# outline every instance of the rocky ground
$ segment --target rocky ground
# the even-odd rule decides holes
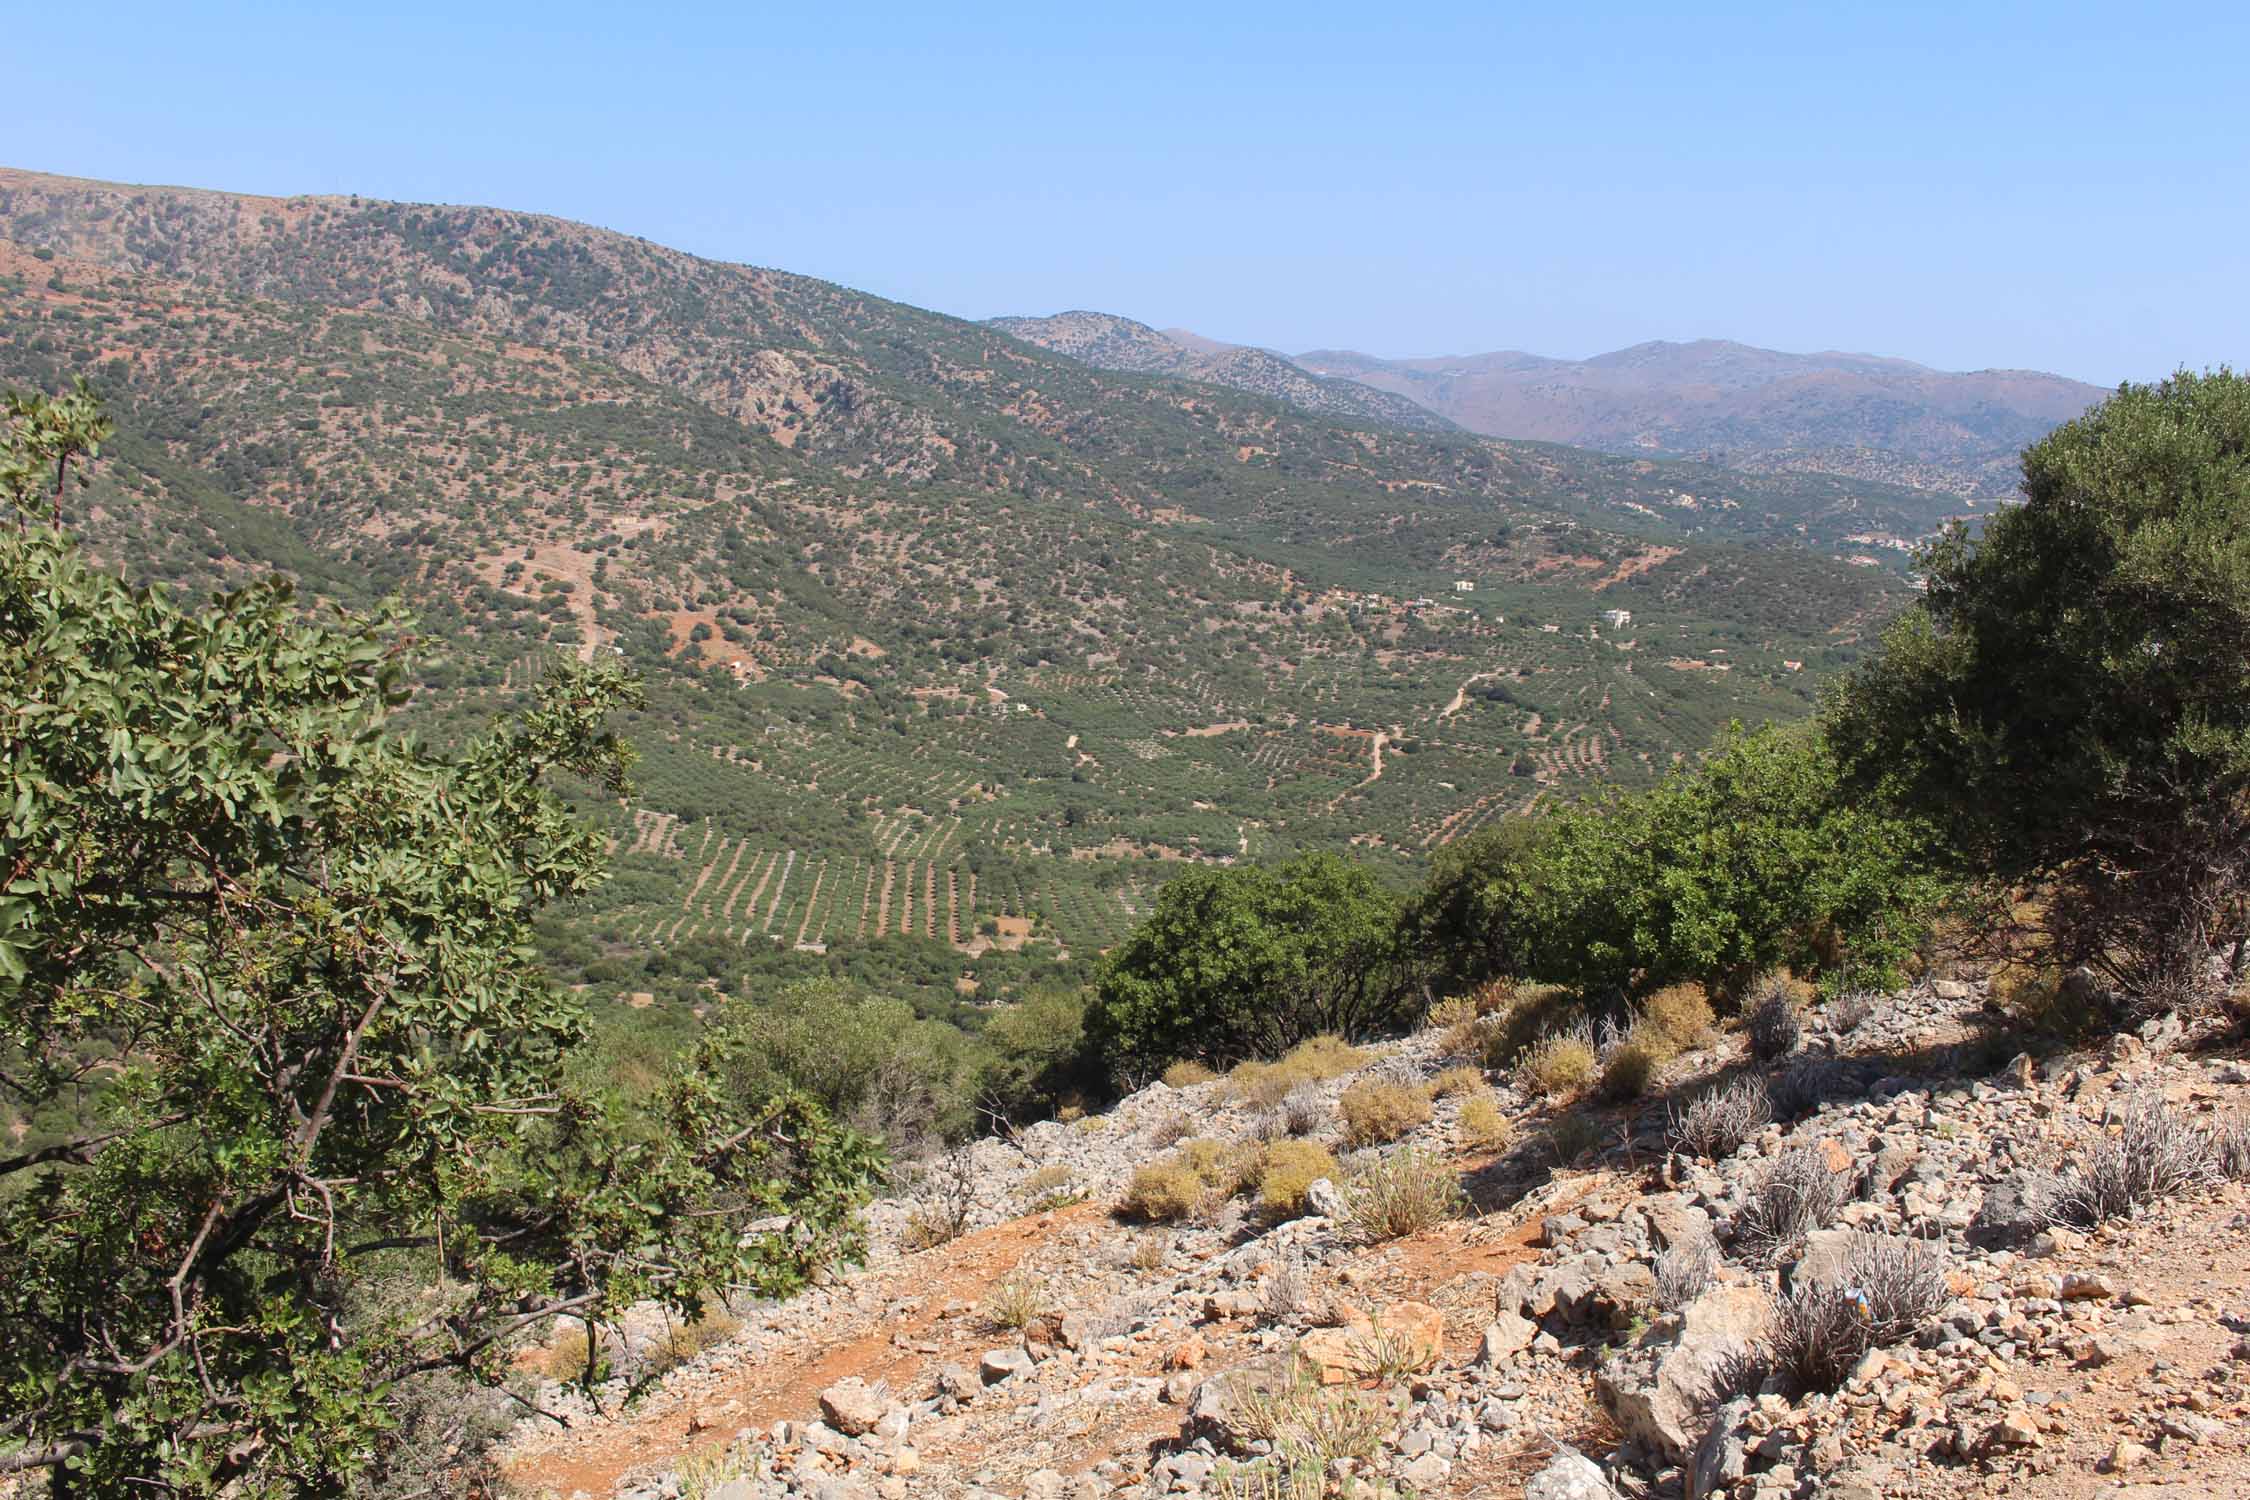
[[[1515,1129],[1505,1150],[1471,1149],[1453,1095],[1391,1152],[1441,1153],[1468,1193],[1465,1215],[1387,1242],[1354,1231],[1345,1203],[1365,1156],[1313,1191],[1308,1213],[1274,1222],[1238,1200],[1174,1227],[1131,1224],[1112,1212],[1133,1172],[1187,1133],[1229,1141],[1276,1128],[1223,1081],[1138,1092],[1104,1115],[992,1141],[873,1214],[873,1263],[802,1298],[748,1310],[740,1334],[679,1367],[637,1405],[599,1411],[548,1385],[539,1400],[570,1421],[524,1423],[505,1457],[510,1483],[524,1496],[712,1500],[932,1496],[1315,1495],[1321,1484],[1269,1457],[1281,1403],[1302,1431],[1317,1430],[1361,1495],[1888,1500],[1906,1496],[2219,1496],[2250,1489],[2250,1186],[2203,1169],[2141,1209],[2082,1231],[2053,1224],[2047,1196],[2121,1120],[2162,1100],[2183,1128],[2210,1129],[2250,1104],[2250,1074],[2233,1049],[2166,1031],[2036,1060],[1993,1043],[1980,990],[1950,981],[1878,1001],[1846,1031],[1818,1024],[1770,1071],[1776,1118],[1716,1161],[1675,1150],[1666,1122],[1711,1083],[1755,1071],[1732,1033],[1668,1065],[1654,1094],[1627,1106],[1561,1111],[1496,1080],[1496,1099]],[[1858,1275],[1868,1246],[1897,1246],[1941,1279],[1932,1312],[1896,1342],[1854,1359],[1836,1391],[1800,1393],[1756,1365],[1781,1299]],[[1773,1178],[1815,1164],[1834,1211],[1781,1244],[1757,1233]],[[1433,1032],[1379,1050],[1359,1075],[1422,1080],[1451,1063]],[[968,1231],[930,1250],[901,1249],[909,1222],[950,1201]],[[1350,1075],[1317,1086],[1326,1121]]]

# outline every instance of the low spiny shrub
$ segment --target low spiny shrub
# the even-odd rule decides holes
[[[1809,987],[1783,973],[1773,973],[1759,979],[1748,996],[1747,1027],[1752,1053],[1759,1062],[1770,1064],[1796,1050],[1801,1043],[1803,1031],[1802,1010]]]
[[[1737,1236],[1753,1254],[1769,1261],[1783,1257],[1811,1232],[1831,1224],[1847,1198],[1843,1174],[1831,1170],[1824,1151],[1810,1146],[1790,1149],[1773,1160],[1759,1180],[1737,1218]]]
[[[1772,1121],[1772,1107],[1764,1081],[1745,1075],[1729,1083],[1708,1088],[1670,1116],[1667,1137],[1674,1151],[1717,1161],[1730,1156],[1755,1137]]]
[[[2136,1101],[2125,1109],[2116,1131],[2083,1154],[2075,1169],[2060,1176],[2054,1183],[2049,1213],[2056,1222],[2085,1229],[2214,1178],[2217,1173],[2211,1139],[2157,1095]]]

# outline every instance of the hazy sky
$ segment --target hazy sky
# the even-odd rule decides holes
[[[1730,337],[1788,349],[1863,349],[1955,368],[2036,366],[2101,383],[2250,358],[2250,135],[2242,111],[2250,6],[2236,4],[1563,4],[697,5],[455,4],[372,7],[18,6],[10,17],[7,163],[75,175],[276,193],[331,192],[548,210],[715,256],[802,271],[968,317],[1091,307],[1292,351],[1331,345],[1397,355],[1517,348],[1579,356],[1650,338]]]

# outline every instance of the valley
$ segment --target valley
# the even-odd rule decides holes
[[[784,273],[714,263],[538,215],[339,199],[261,199],[0,173],[0,379],[48,390],[88,373],[120,426],[83,516],[91,543],[139,576],[202,593],[278,568],[314,597],[357,608],[394,595],[412,604],[428,658],[414,713],[444,737],[519,699],[552,653],[621,657],[649,682],[651,706],[624,727],[644,757],[633,802],[606,808],[617,876],[587,912],[555,925],[553,959],[596,992],[693,1004],[708,986],[849,967],[941,1014],[1080,967],[1125,932],[1183,865],[1347,847],[1407,880],[1436,849],[1544,801],[1653,778],[1734,720],[1796,719],[1907,596],[1903,555],[1848,538],[1923,535],[1944,512],[1921,493],[1820,475],[1764,476],[1470,436],[1374,401],[1319,412],[1219,385],[1096,368],[977,326]]]

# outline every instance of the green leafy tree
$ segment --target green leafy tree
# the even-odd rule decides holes
[[[1393,943],[1398,901],[1369,871],[1331,854],[1312,852],[1280,865],[1194,870],[1166,884],[1149,916],[1105,961],[1086,1025],[1094,1054],[1120,1075],[1145,1074],[1179,1058],[1225,1063],[1278,1052],[1323,1032],[1357,1038],[1399,1023],[1409,1005]]]
[[[1830,704],[1830,737],[1859,780],[1943,820],[1950,854],[1962,868],[2044,888],[2061,959],[2105,971],[2123,993],[2147,1009],[2197,1004],[2242,972],[2250,844],[2250,379],[2224,371],[2123,388],[2105,404],[2025,450],[2023,502],[1994,516],[1978,535],[1958,526],[1926,555],[1927,597],[1889,631],[1882,654],[1847,681]]]
[[[723,1038],[665,1077],[637,1121],[562,1086],[584,1017],[532,962],[532,914],[590,889],[601,873],[601,837],[567,811],[558,778],[620,793],[628,752],[601,726],[636,690],[613,670],[574,666],[552,676],[531,712],[446,755],[396,733],[402,622],[393,616],[306,623],[283,582],[262,583],[191,609],[91,567],[60,522],[67,483],[107,434],[84,387],[64,399],[9,398],[0,445],[0,948],[0,1090],[23,1115],[52,1120],[58,1101],[87,1100],[77,1124],[0,1161],[0,1471],[45,1470],[53,1494],[285,1496],[335,1493],[378,1462],[404,1391],[443,1373],[500,1383],[515,1339],[563,1313],[598,1325],[635,1300],[657,1298],[687,1317],[736,1286],[783,1293],[856,1247],[856,1214],[877,1164],[871,1147],[797,1093],[739,1096],[718,1085]]]
[[[1523,817],[1506,819],[1438,849],[1424,883],[1405,901],[1400,918],[1400,949],[1413,960],[1424,987],[1433,994],[1462,993],[1494,977],[1515,977],[1530,973],[1533,934],[1511,918],[1539,873],[1538,856],[1548,829],[1543,819]]]
[[[1502,961],[1517,975],[1623,996],[1687,979],[1702,982],[1723,995],[1739,995],[1758,972],[1781,964],[1822,976],[1831,985],[1894,980],[1948,887],[1927,868],[1925,828],[1841,795],[1837,763],[1819,737],[1802,729],[1736,729],[1705,763],[1676,770],[1645,792],[1612,795],[1556,813],[1541,829],[1442,879],[1420,904],[1451,915],[1439,929],[1472,949],[1455,967]]]

